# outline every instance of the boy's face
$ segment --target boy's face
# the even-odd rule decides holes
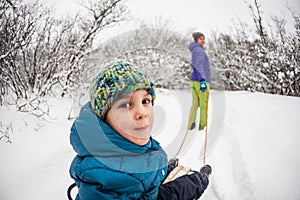
[[[146,144],[149,141],[150,133],[152,129],[154,118],[152,103],[152,95],[148,94],[146,90],[136,90],[135,92],[129,93],[125,95],[114,103],[111,108],[108,112],[106,118],[107,123],[122,136],[126,139],[133,143],[141,146]]]

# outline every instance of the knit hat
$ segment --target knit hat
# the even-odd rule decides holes
[[[104,71],[103,71],[97,76],[93,79],[90,91],[90,98],[91,106],[94,112],[101,120],[105,120],[107,113],[115,101],[119,99],[124,93],[129,93],[139,89],[145,89],[148,93],[152,95],[152,99],[155,100],[155,94],[153,85],[150,81],[147,75],[136,66],[129,63],[122,61],[114,62],[105,67]]]
[[[203,37],[205,37],[203,33],[199,32],[194,32],[192,35],[194,39],[194,41],[196,41],[197,43],[198,38]]]

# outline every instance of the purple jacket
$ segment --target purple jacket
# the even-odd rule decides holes
[[[208,57],[204,50],[204,49],[200,44],[196,42],[192,42],[189,46],[189,50],[191,51],[192,55],[192,66],[193,70],[190,80],[195,81],[199,81],[199,82],[204,79],[206,82],[211,83],[211,79],[210,64]]]

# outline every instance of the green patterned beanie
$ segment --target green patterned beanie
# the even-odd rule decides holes
[[[155,98],[155,94],[153,85],[150,81],[148,77],[140,68],[129,63],[122,61],[114,62],[110,64],[97,76],[93,79],[90,91],[90,100],[91,106],[94,112],[101,120],[105,120],[108,111],[116,100],[117,100],[125,93],[129,93],[139,89],[145,89],[148,93],[152,95],[153,101]]]

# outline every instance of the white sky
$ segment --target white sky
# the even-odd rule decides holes
[[[238,18],[252,25],[253,24],[251,16],[248,8],[246,3],[242,0],[195,0],[173,1],[174,3],[170,0],[165,0],[160,3],[159,4],[160,0],[130,0],[134,6],[133,6],[137,11],[141,11],[143,7],[149,7],[149,9],[144,9],[144,12],[139,12],[143,16],[149,17],[155,13],[157,15],[162,13],[166,16],[176,20],[181,27],[188,26],[201,30],[206,33],[212,29],[224,30],[227,31],[233,24],[232,20]],[[261,2],[263,11],[267,14],[281,14],[285,10],[286,10],[284,6],[286,1],[284,0],[258,0]],[[300,1],[296,0],[288,0],[294,5],[298,5],[298,9],[300,6]],[[161,6],[150,6],[155,4]]]
[[[233,25],[233,20],[239,19],[244,22],[253,27],[254,25],[247,4],[242,0],[166,0],[127,0],[126,4],[128,5],[129,10],[133,13],[135,18],[147,21],[152,21],[160,17],[171,20],[175,26],[176,31],[192,31],[196,30],[201,31],[205,34],[207,34],[212,30],[224,31],[228,33]],[[289,5],[299,12],[300,10],[300,0],[257,0],[262,5],[263,15],[266,26],[271,22],[270,16],[276,15],[277,16],[284,16],[288,22],[291,21],[291,15],[285,6]],[[66,0],[62,1],[58,0],[51,0],[46,3],[53,2],[56,6],[58,14],[76,10],[78,0]],[[287,25],[287,29],[292,29],[292,25],[291,23]],[[122,31],[127,28],[122,27]],[[255,0],[247,0],[252,2]]]

